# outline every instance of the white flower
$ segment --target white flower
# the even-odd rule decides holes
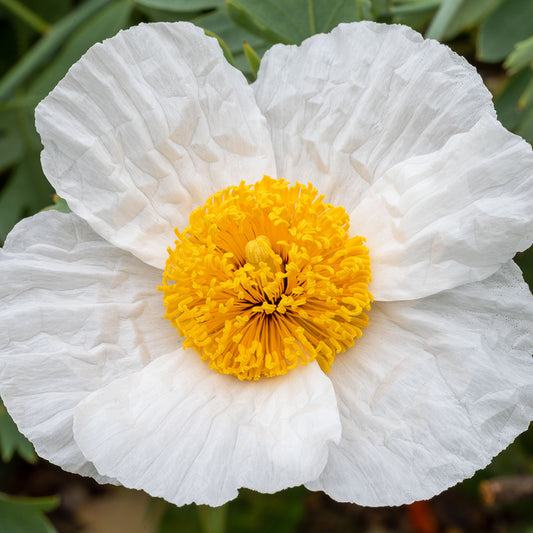
[[[300,483],[338,499],[368,505],[399,504],[426,498],[473,474],[526,428],[533,412],[533,300],[512,257],[533,242],[533,154],[526,142],[506,131],[497,120],[491,98],[474,69],[447,48],[404,27],[362,23],[341,25],[327,35],[315,35],[299,47],[276,45],[264,56],[257,81],[249,87],[242,75],[226,63],[216,41],[187,23],[140,25],[90,49],[36,110],[37,126],[44,144],[42,165],[49,180],[74,213],[43,212],[16,225],[0,254],[0,394],[20,429],[30,438],[39,454],[67,470],[140,489],[178,504],[193,502],[219,505],[235,497],[240,486],[270,493]],[[265,175],[314,185],[326,202],[345,208],[350,217],[350,235],[366,236],[372,269],[370,322],[352,347],[337,355],[328,374],[314,361],[278,377],[247,381],[213,371],[192,348],[185,348],[171,322],[163,317],[162,274],[175,231],[189,226],[189,215],[213,194],[232,185],[257,183]],[[257,264],[267,272],[289,270],[260,238]],[[235,240],[247,233],[237,226]]]

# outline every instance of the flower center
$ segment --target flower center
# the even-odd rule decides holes
[[[336,354],[353,345],[369,322],[364,310],[369,310],[372,296],[368,290],[370,279],[370,260],[363,236],[349,237],[349,217],[343,208],[327,204],[312,185],[290,185],[286,180],[267,177],[252,185],[232,186],[216,193],[190,215],[189,226],[182,232],[176,231],[175,249],[170,249],[161,288],[168,318],[184,339],[184,347],[193,347],[213,370],[250,380],[281,375],[301,364],[316,360],[324,372],[328,372]]]

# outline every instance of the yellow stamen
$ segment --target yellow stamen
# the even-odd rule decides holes
[[[266,176],[254,185],[241,184],[218,192],[190,215],[190,226],[182,232],[177,232],[176,248],[170,249],[161,287],[166,309],[166,316],[184,338],[184,347],[193,347],[212,369],[244,379],[256,379],[281,375],[300,364],[316,360],[326,373],[336,355],[352,345],[368,324],[368,312],[372,298],[367,286],[371,279],[369,256],[362,237],[349,237],[349,218],[344,209],[326,204],[313,186],[294,185]]]

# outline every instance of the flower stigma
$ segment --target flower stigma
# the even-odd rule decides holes
[[[262,180],[250,186],[243,182],[216,193],[190,215],[188,227],[182,232],[176,231],[175,248],[169,248],[162,286],[166,316],[184,339],[183,348],[191,347],[216,371],[249,380],[282,375],[301,364],[316,360],[324,372],[328,372],[337,354],[352,346],[369,322],[367,314],[373,299],[368,287],[371,277],[369,251],[362,236],[349,237],[349,217],[344,208],[327,204],[310,183],[306,186],[264,176]]]

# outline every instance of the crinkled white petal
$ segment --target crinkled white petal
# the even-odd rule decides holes
[[[86,460],[73,440],[72,429],[74,408],[88,394],[120,376],[138,370],[160,355],[175,349],[180,342],[176,332],[163,316],[164,308],[161,293],[156,290],[161,281],[161,272],[105,241],[88,227],[87,223],[75,215],[49,211],[21,221],[9,235],[4,248],[0,250],[0,375],[0,394],[19,428],[34,444],[39,455],[70,471],[92,476],[103,482],[109,479],[97,474],[92,464]]]
[[[372,263],[372,283],[369,287],[376,300],[401,300],[417,298],[488,277],[513,257],[515,253],[528,248],[533,240],[533,151],[525,141],[505,130],[497,120],[485,115],[469,132],[455,136],[438,152],[410,159],[393,167],[363,195],[362,202],[350,214],[351,230],[366,237]]]
[[[375,506],[400,504],[431,497],[482,468],[528,426],[533,414],[533,300],[517,266],[511,262],[490,278],[420,300],[375,304],[370,314],[370,325],[354,348],[336,360],[329,375],[335,387],[344,434],[339,445],[331,445],[328,463],[319,480],[306,486],[314,490],[322,489],[336,500]]]
[[[430,40],[423,40],[422,36],[408,27],[362,22],[340,25],[328,34],[315,35],[304,42],[300,47],[276,45],[267,52],[262,60],[257,80],[253,86],[258,104],[267,118],[271,131],[279,176],[305,183],[310,180],[331,203],[353,209],[362,193],[391,167],[407,158],[432,152],[442,147],[452,135],[468,131],[485,112],[495,116],[490,94],[473,67],[447,47]]]
[[[134,27],[93,47],[71,68],[66,76],[36,109],[36,125],[43,141],[42,165],[46,176],[73,211],[89,222],[92,228],[106,239],[154,266],[164,267],[167,247],[174,242],[174,227],[185,229],[192,208],[203,204],[209,195],[232,184],[245,180],[252,182],[266,174],[275,175],[275,166],[267,124],[257,107],[253,93],[242,74],[227,63],[216,40],[206,37],[202,29],[187,23],[159,23]]]
[[[328,442],[338,442],[340,435],[340,422],[332,384],[315,363],[296,369],[281,377],[248,382],[214,372],[193,350],[178,350],[156,360],[139,372],[114,382],[89,396],[77,409],[74,423],[76,441],[86,456],[95,464],[99,471],[117,479],[127,487],[141,489],[179,505],[193,502],[218,506],[236,497],[240,487],[247,487],[267,494],[314,479],[320,474],[326,462]]]

